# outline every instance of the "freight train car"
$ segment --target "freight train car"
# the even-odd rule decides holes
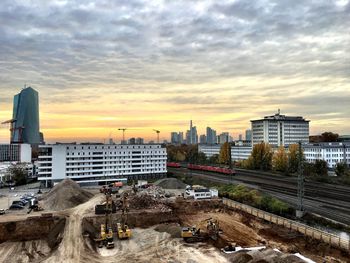
[[[180,163],[172,162],[167,162],[167,167],[177,168],[181,168],[181,164]]]
[[[212,172],[229,175],[235,175],[235,171],[233,169],[218,167],[214,166],[200,165],[192,164],[188,164],[187,168],[191,170],[195,170],[204,171]]]

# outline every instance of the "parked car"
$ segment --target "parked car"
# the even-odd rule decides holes
[[[0,215],[4,215],[5,214],[5,210],[4,209],[0,209]]]
[[[24,207],[18,204],[13,204],[8,208],[11,210],[19,210],[24,208]]]

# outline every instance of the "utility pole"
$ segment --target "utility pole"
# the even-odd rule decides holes
[[[301,218],[303,217],[305,212],[304,209],[304,179],[302,157],[302,145],[300,140],[299,145],[299,153],[298,157],[299,161],[298,182],[298,207],[296,212],[296,216],[297,218]]]
[[[231,145],[232,144],[228,143],[228,152],[229,160],[228,165],[229,163],[229,169],[232,170],[232,150]],[[231,172],[231,181],[233,181],[233,175]]]

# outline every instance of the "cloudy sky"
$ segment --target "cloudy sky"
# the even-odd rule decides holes
[[[136,129],[128,131],[128,136],[142,136],[148,139],[156,139],[153,128],[161,130],[161,138],[168,139],[170,131],[186,129],[191,117],[201,133],[208,126],[237,135],[250,127],[250,119],[273,114],[280,108],[283,114],[303,116],[311,120],[311,134],[329,130],[343,134],[350,134],[350,4],[348,0],[325,0],[227,1],[177,0],[62,1],[48,1],[2,0],[0,7],[0,120],[11,119],[12,98],[26,83],[39,91],[41,128],[47,141],[102,140],[110,135],[120,140],[121,134],[116,128],[127,127]],[[8,141],[9,133],[6,126],[1,126],[0,141]]]

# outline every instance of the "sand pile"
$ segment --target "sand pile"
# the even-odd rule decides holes
[[[94,195],[87,191],[82,189],[78,184],[71,179],[67,178],[56,185],[47,193],[42,196],[42,198],[45,208],[49,210],[62,210],[74,207],[87,201]]]
[[[187,185],[175,178],[164,178],[166,179],[162,179],[155,182],[154,185],[161,187],[165,189],[185,189]]]
[[[160,224],[155,227],[154,230],[158,232],[165,232],[171,235],[172,238],[181,238],[181,227],[179,225],[175,224]]]

